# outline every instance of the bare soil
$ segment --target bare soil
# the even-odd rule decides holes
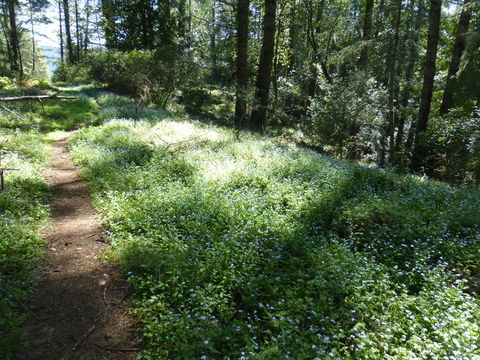
[[[53,189],[52,212],[52,224],[41,233],[48,242],[45,252],[43,271],[36,298],[38,308],[32,311],[24,330],[26,345],[18,356],[18,360],[86,360],[107,359],[126,360],[135,359],[138,353],[139,341],[132,328],[132,320],[128,313],[130,289],[115,267],[98,259],[108,246],[105,242],[102,234],[101,221],[93,208],[86,182],[80,178],[67,152],[66,142],[73,132],[65,132],[54,137],[52,164],[47,176]]]

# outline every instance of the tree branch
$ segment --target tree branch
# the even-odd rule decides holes
[[[6,102],[15,101],[22,101],[35,100],[40,101],[43,99],[77,99],[77,97],[73,96],[60,96],[56,94],[52,95],[46,95],[30,96],[26,96],[10,97],[0,98],[0,101]]]

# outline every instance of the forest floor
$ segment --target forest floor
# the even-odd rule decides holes
[[[134,359],[136,355],[136,340],[131,327],[132,322],[128,313],[130,289],[127,282],[121,279],[118,269],[101,261],[101,256],[107,247],[102,236],[101,221],[93,208],[86,182],[79,177],[76,168],[70,160],[66,147],[66,142],[73,132],[63,132],[54,134],[52,163],[47,176],[53,191],[52,210],[52,224],[41,233],[47,241],[45,252],[43,271],[35,300],[39,304],[37,309],[31,312],[30,318],[25,327],[24,333],[27,344],[18,359],[90,359]]]

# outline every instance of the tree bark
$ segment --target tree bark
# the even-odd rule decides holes
[[[52,95],[48,95],[28,96],[8,97],[0,98],[0,102],[25,101],[31,100],[35,100],[54,99],[68,99],[72,100],[73,99],[77,99],[77,97],[73,96],[66,96],[54,94]]]
[[[105,20],[104,23],[105,41],[105,45],[107,49],[113,49],[117,46],[116,35],[116,28],[114,16],[114,11],[113,7],[112,0],[101,0],[102,14]],[[98,20],[97,23],[98,25]]]
[[[413,28],[410,27],[410,22],[406,24],[408,29],[411,29],[406,34],[404,43],[408,44],[407,51],[407,55],[404,80],[405,84],[401,94],[401,108],[406,108],[408,105],[412,94],[415,75],[415,70],[418,59],[418,54],[417,47],[419,40],[418,32],[421,27],[424,9],[423,4],[423,0],[418,0],[418,7]],[[402,148],[404,140],[405,120],[405,116],[404,114],[398,117],[398,126],[395,143],[395,152],[398,153]],[[411,8],[415,6],[415,1],[411,0]]]
[[[320,33],[321,29],[320,25],[323,17],[323,12],[324,8],[325,0],[320,0],[318,6],[316,14],[315,19],[313,19],[313,7],[312,5],[309,11],[309,22],[308,26],[309,30],[308,32],[309,36],[310,44],[312,48],[312,59],[310,69],[310,77],[308,83],[307,93],[308,97],[307,104],[307,108],[310,104],[310,99],[313,99],[316,93],[318,76],[317,64],[321,62],[321,67],[324,74],[326,74],[326,68],[321,61],[319,54],[319,45],[316,38]],[[330,83],[331,81],[329,76],[326,76],[328,82]]]
[[[236,93],[235,116],[235,125],[238,127],[242,127],[246,118],[247,108],[247,98],[246,100],[248,81],[248,38],[249,16],[249,0],[239,0],[237,7],[237,25],[237,49],[236,70],[237,84]]]
[[[83,48],[83,49],[85,53],[88,49],[89,41],[89,31],[90,19],[91,9],[90,4],[90,0],[86,0],[85,7],[85,16],[86,16],[84,33]]]
[[[265,0],[265,12],[263,20],[263,35],[258,72],[256,83],[256,94],[255,98],[256,102],[250,117],[248,126],[251,130],[256,131],[263,132],[264,128],[267,110],[271,76],[274,50],[275,27],[276,15],[276,0]]]
[[[80,61],[81,40],[80,33],[80,24],[79,26],[80,21],[80,17],[78,7],[78,0],[76,0],[74,1],[75,11],[75,16],[76,36],[76,43],[77,47],[76,52],[77,52],[76,57],[76,61]]]
[[[297,45],[296,40],[297,42],[297,32],[298,34],[297,27],[298,25],[296,24],[297,18],[297,11],[296,6],[297,8],[296,0],[291,0],[291,7],[289,17],[289,51],[288,72],[291,73],[295,69],[297,61],[296,53]]]
[[[30,7],[29,12],[31,29],[32,47],[32,76],[35,72],[36,66],[36,57],[35,38],[34,24],[33,13],[33,5],[31,0],[29,2]]]
[[[424,77],[421,97],[418,117],[415,132],[414,148],[412,155],[412,170],[418,171],[426,165],[425,161],[428,153],[428,149],[422,137],[427,128],[431,107],[431,103],[433,91],[434,79],[436,68],[436,60],[439,38],[439,34],[442,0],[430,0],[429,24],[427,48],[426,59],[424,70]]]
[[[69,63],[73,63],[75,62],[75,58],[74,54],[73,45],[71,34],[70,20],[69,5],[69,0],[63,0],[64,19],[66,38],[68,55],[68,59],[67,59]]]
[[[389,159],[393,162],[394,154],[395,128],[397,124],[397,112],[396,107],[397,97],[396,95],[398,86],[397,77],[397,60],[399,36],[401,21],[402,0],[397,0],[396,5],[396,10],[394,24],[394,35],[392,44],[389,74],[388,87],[389,96],[388,97],[388,129],[387,133],[389,140]]]
[[[471,15],[471,8],[470,4],[473,0],[464,0],[464,2],[458,23],[456,37],[451,60],[446,81],[445,89],[444,90],[442,103],[440,109],[440,114],[443,115],[447,114],[454,105],[454,98],[456,79],[456,75],[459,69],[461,57],[465,49],[465,41],[467,32],[468,32]]]
[[[212,65],[212,71],[213,79],[216,83],[219,77],[218,68],[217,48],[216,44],[217,36],[217,23],[216,4],[215,0],[212,5],[211,14],[211,21],[210,44],[210,53]]]
[[[368,63],[368,49],[369,45],[368,42],[371,38],[372,24],[373,14],[374,0],[365,0],[365,9],[363,27],[362,39],[364,43],[363,46],[358,63],[359,68],[366,71]]]
[[[11,57],[12,55],[10,67],[12,71],[21,71],[20,60],[19,48],[20,50],[19,41],[19,36],[17,28],[17,15],[16,11],[17,1],[15,0],[8,0],[7,3],[9,18],[9,41],[11,49]]]
[[[64,53],[64,44],[63,27],[62,8],[62,0],[58,0],[59,21],[59,28],[60,44],[61,62],[64,62],[65,58]]]

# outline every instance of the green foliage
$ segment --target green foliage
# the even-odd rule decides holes
[[[70,143],[71,154],[92,183],[97,205],[102,212],[115,256],[122,264],[135,290],[136,313],[144,325],[145,347],[141,359],[177,358],[310,359],[415,359],[469,356],[478,357],[480,306],[475,295],[468,295],[463,279],[480,272],[479,253],[480,231],[479,192],[472,189],[457,189],[444,184],[389,173],[332,160],[310,151],[286,148],[242,134],[243,141],[237,141],[233,132],[192,122],[112,120],[99,127],[82,129]]]
[[[88,68],[82,63],[71,64],[66,62],[60,62],[53,75],[52,79],[54,82],[77,83],[87,83],[91,81],[91,77],[90,77],[88,72]]]
[[[15,86],[15,80],[9,77],[3,76],[1,76],[0,79],[0,88],[4,89],[5,88],[10,88],[14,86]]]
[[[311,107],[311,118],[304,122],[304,130],[308,141],[318,144],[324,147],[331,147],[337,155],[353,158],[368,158],[372,160],[377,160],[381,151],[381,140],[385,135],[386,92],[372,79],[366,78],[365,74],[359,73],[357,77],[344,81],[337,81],[333,84],[321,83],[322,92],[313,100]]]
[[[217,124],[222,122],[231,117],[234,109],[233,108],[234,97],[227,92],[213,87],[209,88],[205,87],[193,87],[184,89],[178,101],[184,106],[184,110],[189,114],[200,117],[204,119],[215,120]]]
[[[429,170],[434,176],[448,181],[473,183],[480,181],[480,110],[466,113],[462,109],[457,109],[444,116],[439,116],[432,119],[427,132],[424,137],[424,141],[427,142],[430,153],[428,162],[430,167]]]
[[[151,103],[165,107],[171,97],[180,84],[185,78],[194,76],[196,70],[189,66],[189,61],[180,59],[175,53],[163,52],[169,49],[159,49],[158,52],[135,50],[129,52],[107,51],[92,53],[85,62],[91,78],[98,82],[106,84],[112,90],[118,93],[131,96],[146,104]]]
[[[47,221],[48,209],[46,205],[48,194],[48,188],[43,179],[44,166],[47,159],[46,144],[38,132],[34,131],[24,132],[17,130],[6,130],[0,128],[0,167],[14,168],[18,170],[5,172],[6,187],[4,191],[0,193],[0,357],[9,359],[12,351],[18,343],[20,327],[25,317],[21,304],[26,304],[33,293],[36,280],[31,276],[40,255],[43,242],[37,234],[38,228]],[[0,119],[1,125],[4,119]]]

